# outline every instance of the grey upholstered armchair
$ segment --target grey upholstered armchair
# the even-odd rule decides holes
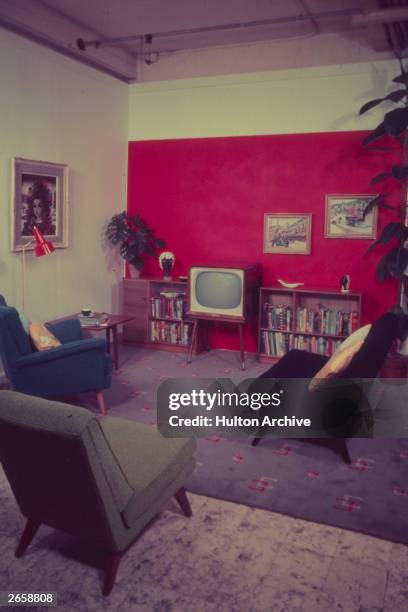
[[[105,574],[103,592],[105,596],[111,592],[122,554],[171,496],[175,496],[186,516],[191,516],[191,509],[182,485],[194,468],[194,441],[190,439],[165,439],[154,428],[126,420],[112,417],[97,418],[86,409],[11,391],[0,391],[0,459],[20,509],[27,521],[16,552],[17,557],[22,556],[42,523],[65,532],[85,538],[106,553]]]

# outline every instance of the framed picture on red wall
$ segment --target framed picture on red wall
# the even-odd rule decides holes
[[[376,239],[377,230],[377,209],[376,207],[364,216],[364,211],[369,202],[375,198],[379,194],[358,194],[356,195],[326,195],[326,201],[325,224],[325,238],[332,238]]]
[[[264,218],[264,234],[263,253],[269,253],[292,254],[302,254],[309,255],[311,251],[311,230],[312,214],[282,213],[265,213]]]

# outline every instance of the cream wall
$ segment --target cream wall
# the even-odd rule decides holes
[[[109,271],[102,247],[101,232],[103,224],[114,212],[126,207],[127,124],[127,104],[128,86],[96,71],[0,29],[0,186],[0,291],[13,306],[21,307],[21,254],[10,252],[9,232],[10,220],[10,161],[14,156],[69,164],[69,248],[58,250],[50,256],[36,259],[31,252],[27,254],[26,314],[30,319],[42,321],[73,312],[86,305],[98,310],[110,311],[117,280],[122,273]]]
[[[364,116],[358,116],[358,109],[364,102],[387,92],[393,77],[400,72],[396,60],[382,60],[375,62],[336,65],[211,77],[131,84],[129,95],[129,140],[189,138],[267,134],[274,134],[358,130],[369,129],[377,124],[385,107]]]

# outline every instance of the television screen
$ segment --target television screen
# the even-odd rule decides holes
[[[206,270],[198,272],[195,282],[195,295],[199,305],[212,309],[235,309],[240,305],[242,297],[242,280],[240,276],[237,272],[233,271]]]
[[[257,291],[260,281],[260,268],[257,264],[248,266],[226,267],[218,266],[194,266],[190,268],[189,283],[189,314],[206,318],[216,318],[228,320],[239,320],[244,321],[249,313],[248,308],[253,302],[252,298]]]

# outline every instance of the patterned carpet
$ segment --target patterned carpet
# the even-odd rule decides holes
[[[235,439],[212,436],[198,441],[197,468],[187,484],[189,490],[196,493],[281,513],[291,516],[372,535],[397,542],[408,543],[408,529],[406,519],[408,508],[408,439],[351,439],[348,444],[353,463],[349,465],[335,452],[329,440],[319,442],[296,439],[264,439],[258,447],[252,447],[247,439]],[[225,351],[213,351],[196,356],[190,365],[186,365],[184,355],[159,351],[143,350],[121,347],[121,369],[115,374],[112,386],[106,395],[109,413],[153,425],[156,421],[155,393],[158,384],[167,377],[184,378],[230,378],[236,383],[245,378],[258,377],[268,366],[258,364],[253,357],[248,356],[246,372],[240,371],[237,354]],[[380,411],[391,409],[393,385],[384,385],[381,391]]]

